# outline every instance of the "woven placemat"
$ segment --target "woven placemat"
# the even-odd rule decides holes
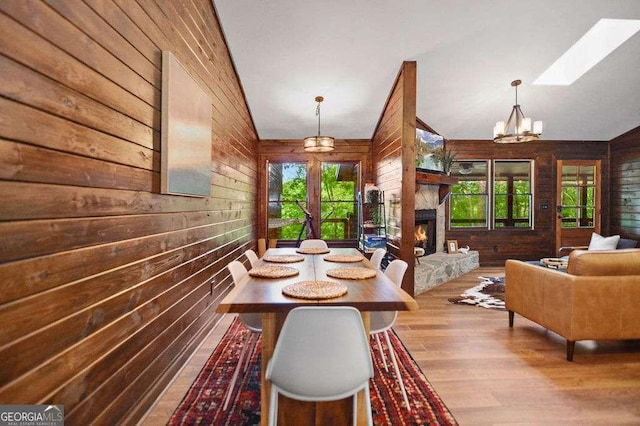
[[[277,265],[273,265],[269,266],[260,266],[253,268],[249,271],[249,275],[254,277],[269,278],[280,278],[293,276],[299,274],[299,270],[295,268],[285,266]]]
[[[292,263],[304,261],[304,256],[296,254],[290,254],[288,255],[266,255],[262,257],[262,260],[272,263]]]
[[[326,271],[326,275],[331,277],[343,279],[366,279],[375,277],[377,274],[376,270],[367,268],[355,267],[347,267],[343,268],[337,268]]]
[[[304,281],[288,285],[282,289],[283,294],[293,297],[303,299],[327,299],[339,297],[347,293],[347,287],[340,283],[328,281]]]
[[[308,247],[310,248],[298,248],[297,247],[296,252],[304,254],[321,254],[330,253],[330,249],[328,248],[312,247]]]
[[[361,262],[365,258],[359,254],[330,254],[325,256],[324,255],[324,260],[329,262],[350,263]]]

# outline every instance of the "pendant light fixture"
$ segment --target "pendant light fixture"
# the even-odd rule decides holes
[[[521,80],[514,80],[510,85],[515,88],[515,102],[510,115],[506,123],[503,121],[498,121],[495,125],[493,132],[494,136],[494,142],[499,143],[519,143],[537,140],[542,131],[543,123],[539,121],[532,122],[531,118],[525,117],[518,102],[517,95],[517,87],[521,84]],[[515,119],[514,130],[510,134],[510,127],[513,119]]]
[[[321,96],[317,96],[315,99],[316,103],[317,101],[316,114],[318,117],[318,132],[317,136],[311,136],[304,139],[304,150],[308,152],[328,152],[334,150],[335,138],[328,136],[321,136],[320,125],[320,104],[325,99]]]

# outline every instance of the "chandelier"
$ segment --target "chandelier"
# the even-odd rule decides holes
[[[308,152],[328,152],[334,150],[335,138],[328,136],[321,136],[320,127],[320,104],[325,99],[321,96],[317,96],[314,100],[318,103],[316,109],[316,114],[318,117],[318,132],[317,136],[311,136],[304,139],[304,150]]]
[[[543,125],[542,121],[536,121],[532,123],[532,119],[525,117],[518,102],[517,95],[517,87],[521,84],[521,80],[514,80],[510,85],[515,88],[515,102],[510,115],[506,123],[503,121],[498,121],[493,130],[494,138],[494,142],[499,143],[519,143],[537,140],[542,131]],[[510,133],[511,122],[515,117],[514,130]]]

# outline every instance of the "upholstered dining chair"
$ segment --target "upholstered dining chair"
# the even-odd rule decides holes
[[[301,401],[332,401],[352,397],[353,401],[353,425],[357,424],[357,392],[364,391],[368,425],[372,425],[372,418],[369,389],[369,381],[373,376],[373,365],[368,340],[360,312],[355,308],[346,306],[336,307],[307,306],[295,308],[287,315],[266,370],[266,378],[271,382],[269,425],[275,425],[277,421],[278,399],[279,394]]]
[[[300,248],[328,248],[327,244],[324,240],[320,239],[307,239],[300,242]]]
[[[237,365],[228,388],[227,393],[223,407],[223,411],[227,409],[232,394],[241,368],[243,368],[243,360],[245,360],[244,368],[245,372],[256,344],[258,334],[262,333],[261,315],[257,313],[244,313],[237,316],[244,326],[250,331],[246,337],[239,357]],[[244,286],[249,278],[248,272],[244,264],[238,261],[231,261],[228,266],[229,271],[236,286]],[[244,357],[249,349],[246,359]]]
[[[384,336],[396,377],[400,387],[407,410],[411,411],[406,391],[393,348],[389,340],[388,330],[392,328],[397,318],[397,311],[375,311],[370,313],[370,334],[374,337],[382,356],[385,371],[388,371],[384,350],[380,342],[380,333]],[[404,260],[396,259],[389,264],[384,273],[396,285],[401,286],[404,275],[409,265]]]
[[[247,250],[246,250],[244,254],[248,259],[252,268],[258,266],[259,262],[259,257],[253,250],[249,249]]]
[[[387,251],[383,248],[377,248],[373,253],[370,259],[370,263],[374,268],[379,269],[381,268],[381,263]]]

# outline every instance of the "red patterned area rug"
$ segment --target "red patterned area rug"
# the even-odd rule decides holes
[[[473,305],[489,309],[506,310],[505,305],[505,277],[478,277],[484,281],[479,284],[463,292],[460,296],[448,299],[451,303]]]
[[[230,404],[226,412],[222,408],[228,386],[236,365],[247,330],[235,319],[169,421],[168,425],[255,425],[260,423],[260,339],[258,342],[246,373],[239,376]],[[403,405],[403,398],[392,368],[385,372],[378,346],[374,344],[373,359],[375,372],[370,387],[373,421],[374,425],[457,425],[456,420],[441,400],[393,330],[390,330],[390,341],[396,352],[398,363],[404,382],[411,408],[409,413]],[[380,342],[385,345],[383,338]]]

